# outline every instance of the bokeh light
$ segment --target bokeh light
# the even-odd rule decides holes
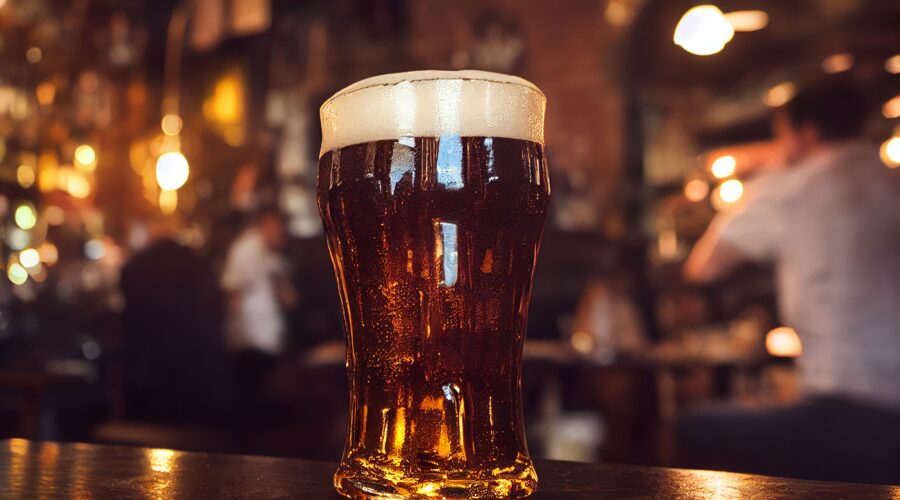
[[[162,213],[166,215],[171,215],[176,211],[178,204],[178,195],[177,191],[171,190],[162,190],[159,194],[159,206]]]
[[[802,343],[797,333],[793,328],[787,327],[779,327],[772,330],[766,335],[765,344],[767,352],[772,356],[785,357],[799,357],[802,353]]]
[[[886,71],[892,74],[900,74],[900,53],[887,59],[884,64],[884,67]]]
[[[84,253],[87,258],[93,260],[100,260],[105,254],[105,247],[102,240],[98,239],[91,239],[85,243],[84,248]]]
[[[48,205],[44,211],[44,215],[45,219],[49,225],[53,226],[57,226],[62,225],[65,221],[66,216],[65,211],[61,208],[55,205]]]
[[[37,219],[34,208],[29,202],[18,206],[14,213],[14,221],[18,227],[24,230],[32,229],[36,225]]]
[[[15,285],[21,285],[25,283],[28,279],[28,275],[27,271],[21,264],[17,263],[12,263],[9,267],[7,271],[8,279]]]
[[[725,203],[733,203],[738,201],[743,196],[743,186],[740,180],[731,179],[722,183],[720,187],[720,196]]]
[[[38,265],[41,261],[39,251],[33,248],[26,248],[19,253],[19,263],[26,268],[32,268]]]
[[[181,132],[183,124],[182,120],[177,114],[166,114],[161,121],[161,128],[164,134],[171,136],[176,136]]]
[[[5,233],[4,238],[7,244],[14,250],[23,250],[31,244],[32,240],[32,236],[30,232],[21,229],[17,227],[12,227]]]
[[[718,179],[723,179],[732,176],[735,172],[737,163],[735,157],[731,155],[724,155],[715,159],[710,166],[710,171],[713,176]]]
[[[55,264],[58,260],[59,256],[57,247],[53,243],[46,241],[38,246],[38,250],[39,256],[41,261],[46,264],[51,266]]]
[[[97,342],[90,340],[81,345],[82,352],[86,360],[93,361],[98,359],[101,354],[101,348]]]
[[[572,333],[570,340],[570,342],[574,350],[582,354],[588,354],[593,351],[595,344],[595,340],[590,333],[582,330],[579,330]]]
[[[822,68],[825,73],[830,74],[834,74],[848,71],[852,68],[855,62],[854,56],[849,53],[846,52],[834,54],[825,58],[822,63]]]
[[[900,136],[895,135],[887,140],[881,145],[880,152],[880,156],[883,163],[890,168],[896,168],[900,167]]]
[[[37,64],[41,61],[43,56],[42,51],[39,47],[30,47],[26,52],[26,59],[29,63],[33,64]]]
[[[91,171],[96,167],[97,157],[95,150],[90,145],[85,144],[78,146],[75,150],[74,155],[76,166],[82,167],[87,170]]]
[[[56,93],[56,86],[52,83],[47,81],[41,83],[36,87],[35,94],[38,103],[43,106],[50,106],[54,101]]]
[[[156,169],[156,176],[157,182],[161,189],[168,191],[173,191],[178,189],[184,185],[189,176],[189,167],[187,159],[178,151],[166,153],[160,156],[157,162]]]
[[[17,180],[20,186],[26,189],[32,187],[36,179],[36,174],[34,168],[29,165],[22,164],[18,167],[16,173]]]
[[[760,10],[743,10],[741,11],[734,11],[724,14],[725,19],[730,23],[735,32],[750,32],[762,30],[769,24],[769,16],[767,12]]]
[[[784,82],[769,89],[763,97],[763,101],[767,106],[774,107],[778,107],[782,106],[791,100],[796,93],[796,85],[792,82]]]
[[[692,8],[685,13],[677,24],[674,35],[674,42],[688,52],[697,55],[705,56],[720,52],[734,36],[734,29],[719,8],[713,5],[701,5]]]
[[[897,95],[884,103],[881,110],[884,117],[890,119],[900,118],[900,95]]]
[[[685,183],[684,190],[684,196],[690,201],[696,203],[704,200],[709,192],[709,186],[707,182],[701,179],[691,179]]]

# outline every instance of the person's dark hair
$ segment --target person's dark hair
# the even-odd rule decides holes
[[[254,219],[258,221],[269,218],[277,219],[284,222],[286,218],[284,214],[276,204],[270,204],[266,203],[259,207],[254,214]]]
[[[823,140],[837,140],[848,139],[858,136],[862,130],[866,116],[867,104],[865,96],[858,86],[849,81],[841,79],[824,82],[817,85],[801,88],[793,98],[784,106],[783,111],[794,126],[812,125],[816,129]]]

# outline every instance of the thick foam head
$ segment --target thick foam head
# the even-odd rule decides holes
[[[544,143],[544,125],[545,97],[535,85],[519,77],[482,71],[467,70],[463,71],[420,71],[382,75],[362,80],[343,89],[326,101],[320,109],[323,137],[320,156],[330,150],[361,143],[405,137],[438,137],[445,135],[502,137]]]

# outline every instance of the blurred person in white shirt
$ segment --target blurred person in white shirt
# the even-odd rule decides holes
[[[282,215],[276,208],[268,208],[260,211],[252,225],[243,231],[230,246],[221,280],[222,288],[228,293],[229,315],[227,326],[227,345],[234,354],[235,375],[239,401],[244,409],[256,406],[263,394],[265,385],[278,357],[283,351],[287,327],[284,310],[296,302],[296,294],[290,283],[289,266],[280,251],[286,246],[287,236]]]
[[[802,90],[774,116],[773,127],[777,147],[781,150],[780,167],[763,170],[746,183],[742,203],[735,210],[720,213],[694,248],[685,265],[685,278],[701,284],[717,281],[745,262],[766,262],[774,265],[780,314],[784,322],[798,331],[804,349],[797,363],[802,400],[788,407],[750,409],[733,407],[697,411],[680,419],[679,434],[685,465],[824,479],[875,482],[900,482],[900,172],[888,170],[879,162],[877,148],[857,140],[865,118],[866,100],[858,89],[841,79]]]

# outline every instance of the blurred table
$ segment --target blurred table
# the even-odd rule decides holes
[[[335,464],[295,459],[183,452],[169,450],[81,444],[66,444],[13,439],[0,442],[0,480],[6,498],[238,498],[256,499],[305,498],[317,499],[340,498],[330,485]],[[538,461],[536,465],[540,480],[540,489],[531,499],[653,498],[744,498],[887,499],[900,497],[900,487],[805,481],[720,472],[546,461]]]
[[[15,435],[36,438],[46,434],[42,434],[42,419],[47,395],[54,390],[71,390],[86,386],[95,374],[91,363],[77,361],[58,361],[44,370],[22,369],[0,369],[0,400],[11,402],[19,415]]]
[[[607,359],[577,352],[570,343],[563,340],[527,340],[524,347],[525,366],[540,365],[552,368],[541,373],[540,416],[545,421],[552,420],[563,411],[562,382],[562,370],[578,367],[584,376],[596,380],[607,379],[606,389],[611,393],[605,396],[595,395],[602,406],[601,411],[606,415],[607,437],[616,442],[605,445],[606,456],[622,461],[642,460],[626,453],[633,447],[627,438],[635,433],[632,428],[638,412],[631,389],[622,375],[629,375],[633,381],[641,374],[652,376],[655,401],[655,419],[658,425],[654,462],[667,465],[673,463],[675,451],[673,422],[678,412],[676,374],[699,370],[711,371],[721,376],[727,388],[726,392],[731,398],[740,392],[737,388],[758,387],[762,367],[776,361],[763,353],[724,349],[716,350],[693,350],[674,345],[658,344],[641,351],[611,356]]]

